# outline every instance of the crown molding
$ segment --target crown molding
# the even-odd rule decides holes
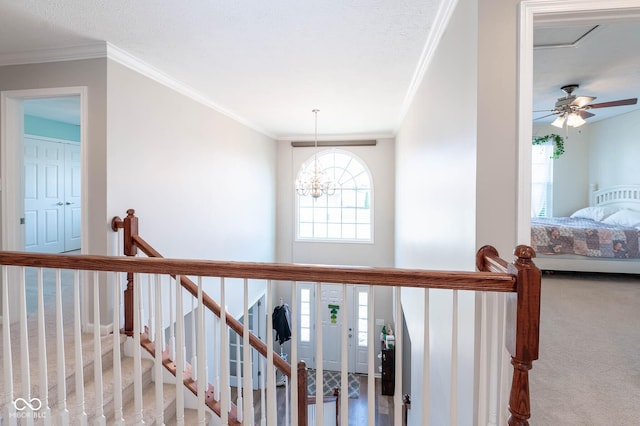
[[[0,66],[44,63],[103,58],[108,58],[177,92],[224,115],[229,118],[263,135],[275,140],[276,136],[237,114],[219,105],[193,88],[134,56],[122,49],[108,42],[98,42],[84,45],[46,49],[0,54]]]
[[[274,135],[237,114],[221,106],[199,92],[195,89],[163,72],[160,70],[112,44],[108,42],[106,44],[107,58],[112,60],[161,84],[232,119],[233,120],[262,134],[272,139],[277,139]]]
[[[459,0],[443,0],[440,6],[426,41],[419,61],[410,83],[398,116],[396,127],[393,134],[397,134],[412,103],[419,87],[423,80],[425,74],[436,51],[438,45],[446,29],[457,4]]]
[[[104,42],[74,46],[58,47],[47,49],[40,49],[20,52],[6,53],[0,54],[0,66],[29,64],[55,62],[101,58],[106,57],[107,49]]]

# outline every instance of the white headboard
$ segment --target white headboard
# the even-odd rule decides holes
[[[599,190],[594,190],[595,185],[592,185],[592,190],[590,193],[590,206],[613,206],[623,208],[630,208],[636,210],[640,210],[640,184],[634,184],[632,185],[619,185]]]

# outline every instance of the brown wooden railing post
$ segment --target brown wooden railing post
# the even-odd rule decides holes
[[[135,215],[135,209],[128,209],[126,218],[123,220],[116,216],[112,220],[112,231],[117,232],[118,228],[123,228],[124,234],[124,255],[129,256],[136,256],[137,252],[137,247],[135,243],[134,237],[138,236],[138,219]],[[131,272],[127,272],[127,286],[123,293],[124,303],[124,333],[128,335],[133,335],[133,300],[134,274]]]
[[[307,382],[308,378],[308,374],[305,361],[300,361],[297,366],[298,384],[298,426],[308,426],[308,384]]]
[[[509,410],[511,414],[508,421],[509,426],[529,426],[530,410],[529,371],[532,367],[533,361],[538,359],[539,345],[540,304],[541,284],[541,271],[531,262],[536,252],[530,247],[519,244],[514,251],[516,258],[514,262],[509,265],[509,273],[516,275],[517,293],[507,294],[507,320],[506,345],[512,358],[511,360],[514,370],[509,402]]]

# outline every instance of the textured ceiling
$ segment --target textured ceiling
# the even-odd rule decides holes
[[[408,0],[393,2],[380,0],[324,1],[274,0],[270,2],[251,0],[240,2],[217,0],[195,0],[188,2],[168,0],[49,0],[0,0],[0,58],[26,52],[94,45],[106,42],[130,54],[193,90],[209,102],[262,132],[283,139],[309,137],[313,131],[313,108],[319,108],[318,129],[320,135],[363,137],[393,135],[399,125],[433,23],[434,17],[442,0]],[[601,102],[640,96],[640,22],[630,19],[618,20],[593,16],[579,21],[581,27],[600,26],[573,46],[534,50],[534,110],[550,110],[558,97],[564,96],[559,87],[573,82],[581,85],[575,95],[595,96]],[[582,33],[575,22],[556,20],[536,25],[536,39],[546,44]],[[638,105],[594,110],[593,121],[637,109]],[[535,113],[534,118],[545,114]]]
[[[319,133],[344,135],[355,134],[391,135],[399,124],[403,104],[441,0],[408,0],[393,2],[380,0],[322,1],[274,0],[267,2],[260,0],[237,1],[201,0],[182,2],[171,0],[111,0],[107,1],[61,0],[44,1],[38,0],[0,0],[0,54],[58,47],[68,47],[107,41],[193,89],[215,104],[248,122],[254,127],[274,136],[307,135],[313,132],[313,108],[320,109],[318,120]]]
[[[631,98],[640,98],[640,55],[640,21],[622,21],[602,20],[594,17],[589,20],[570,23],[561,21],[537,26],[534,39],[536,44],[560,44],[582,34],[597,25],[598,26],[573,45],[550,48],[534,49],[533,83],[534,87],[534,111],[543,111],[552,109],[557,99],[566,95],[559,89],[564,85],[576,83],[581,87],[573,93],[578,96],[595,96],[593,103],[605,102]],[[588,111],[596,115],[586,121],[593,122],[639,109],[640,105],[636,105],[596,109]],[[556,117],[552,116],[538,121],[543,122],[551,122]],[[544,112],[534,113],[534,118],[546,115]]]

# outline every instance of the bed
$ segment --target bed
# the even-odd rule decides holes
[[[531,218],[531,245],[537,252],[536,264],[543,270],[598,272],[619,273],[640,273],[640,185],[621,185],[599,190],[591,191],[590,205],[575,212],[569,217]]]

